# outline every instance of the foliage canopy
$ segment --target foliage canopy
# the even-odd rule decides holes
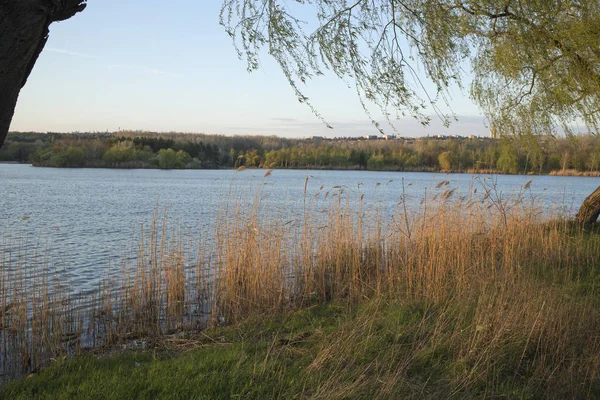
[[[462,85],[469,78],[471,96],[483,110],[498,133],[524,134],[553,132],[560,128],[571,133],[576,125],[584,125],[589,131],[597,132],[600,120],[600,3],[596,0],[352,0],[225,0],[221,12],[221,22],[232,37],[240,56],[247,61],[249,70],[258,69],[260,52],[264,49],[277,61],[300,101],[307,103],[322,120],[303,92],[302,83],[328,70],[356,87],[363,108],[372,103],[382,109],[390,122],[396,117],[410,115],[427,125],[430,119],[428,106],[448,124],[453,116],[442,113],[440,105],[450,103],[449,89],[452,84]],[[419,71],[423,71],[430,83],[421,80]]]

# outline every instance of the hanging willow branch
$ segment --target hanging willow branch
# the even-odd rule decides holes
[[[483,108],[496,133],[523,134],[550,133],[560,128],[570,132],[577,123],[597,132],[600,106],[600,3],[596,1],[533,0],[528,2],[505,0],[475,0],[471,1],[437,0],[426,1],[414,0],[225,0],[221,12],[221,22],[232,37],[240,57],[247,61],[250,72],[259,67],[259,56],[265,50],[277,61],[299,100],[308,104],[318,117],[323,119],[304,93],[303,83],[328,70],[355,87],[366,113],[371,105],[379,107],[392,123],[394,117],[411,116],[428,125],[432,112],[447,125],[454,116],[443,113],[440,105],[451,105],[449,86],[469,80],[471,97]]]

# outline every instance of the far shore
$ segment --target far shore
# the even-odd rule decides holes
[[[267,170],[271,169],[276,170],[320,170],[343,171],[358,171],[381,172],[407,172],[430,173],[458,173],[475,174],[498,175],[526,175],[547,176],[578,177],[600,177],[600,171],[579,171],[574,169],[556,170],[539,173],[519,173],[513,174],[504,172],[500,170],[488,169],[472,169],[462,170],[464,169],[439,170],[428,168],[394,169],[390,168],[376,169],[348,168],[329,166],[308,165],[304,167],[288,168],[270,168],[266,166],[242,168],[252,170]],[[157,166],[151,165],[136,165],[129,167],[88,166],[80,167],[68,167],[71,169],[121,169],[125,170],[138,169],[162,169]],[[37,165],[30,163],[21,163],[17,161],[0,161],[0,164],[21,165],[30,165],[37,168],[68,168],[66,167],[57,167],[42,165]],[[180,170],[225,170],[231,168],[172,168]]]

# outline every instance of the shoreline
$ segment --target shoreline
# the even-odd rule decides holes
[[[461,174],[484,175],[545,176],[574,177],[600,177],[600,171],[580,171],[572,169],[560,170],[556,170],[540,173],[506,173],[499,170],[485,169],[478,170],[472,169],[465,169],[438,170],[431,168],[421,168],[399,169],[388,168],[380,169],[346,168],[330,166],[309,165],[304,167],[284,168],[281,167],[271,168],[265,166],[255,167],[245,167],[244,170],[307,170],[330,171],[388,172],[432,173],[441,174]],[[169,169],[152,166],[113,167],[107,166],[91,166],[93,165],[78,167],[61,167],[41,165],[37,165],[33,163],[22,163],[14,161],[0,161],[0,164],[11,165],[29,165],[36,168],[69,169],[105,169],[128,170],[163,170],[167,171],[180,170],[233,170],[230,168],[173,168]]]

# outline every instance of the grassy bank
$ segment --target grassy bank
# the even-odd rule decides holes
[[[223,210],[215,227],[195,246],[188,246],[188,239],[156,218],[149,235],[140,237],[135,265],[123,267],[122,277],[102,285],[92,308],[80,311],[45,287],[42,277],[30,300],[3,278],[3,285],[2,342],[21,366],[41,366],[77,353],[79,357],[59,362],[28,377],[3,388],[4,397],[127,397],[286,398],[362,398],[484,397],[583,398],[600,396],[600,289],[600,236],[597,230],[580,228],[561,220],[548,221],[536,206],[501,196],[492,187],[460,196],[442,181],[419,210],[408,210],[401,197],[396,210],[382,210],[359,194],[336,188],[305,196],[299,213],[283,214],[258,200],[250,207],[234,202]],[[119,354],[114,351],[137,339],[146,349]],[[93,348],[78,344],[85,334],[98,342]],[[27,317],[27,304],[33,306],[33,316]],[[66,308],[62,311],[51,308],[58,303]],[[209,308],[205,318],[197,312]]]
[[[514,310],[508,314],[521,314],[521,318],[510,317],[499,326],[480,325],[475,303],[462,310],[465,304],[377,298],[361,305],[333,304],[306,308],[280,316],[254,316],[233,327],[206,330],[203,334],[166,338],[155,342],[151,350],[123,353],[107,357],[85,355],[73,360],[61,361],[44,371],[13,383],[4,388],[0,395],[12,399],[48,398],[183,398],[309,398],[332,399],[367,398],[471,398],[494,397],[521,398],[596,398],[600,392],[600,384],[595,374],[599,354],[591,352],[585,336],[592,334],[592,326],[559,338],[539,332],[562,323],[554,317],[550,322],[539,321],[547,316],[540,305],[534,321],[525,321],[522,310]],[[567,325],[576,317],[561,315]],[[569,289],[560,294],[569,295]]]

